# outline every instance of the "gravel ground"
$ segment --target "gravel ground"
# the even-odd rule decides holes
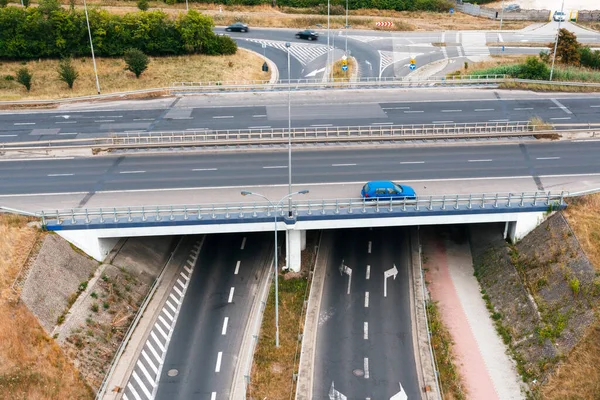
[[[30,270],[21,292],[22,300],[38,319],[46,332],[51,333],[59,317],[69,305],[69,297],[76,293],[81,283],[86,282],[98,267],[98,263],[73,249],[70,244],[58,236],[50,234],[46,236],[36,259]]]

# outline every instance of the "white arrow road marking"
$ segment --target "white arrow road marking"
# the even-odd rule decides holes
[[[392,268],[388,270],[384,271],[384,297],[387,297],[387,278],[393,276],[394,281],[395,280],[398,273],[398,271],[394,263],[393,268]]]
[[[334,388],[334,383],[332,380],[332,384],[329,393],[329,399],[332,400],[347,400],[347,397],[338,391]]]
[[[347,294],[350,294],[351,281],[352,275],[352,269],[347,266],[344,264],[344,260],[342,260],[342,263],[340,267],[340,272],[343,276],[343,274],[347,274],[349,276],[348,285]]]
[[[311,72],[305,75],[305,77],[313,77],[320,73],[325,71],[325,66],[324,68],[318,69]]]
[[[402,386],[400,382],[399,383],[400,391],[389,399],[392,400],[407,400],[408,398],[408,397]]]

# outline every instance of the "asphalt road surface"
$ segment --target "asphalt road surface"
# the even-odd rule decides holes
[[[364,126],[372,126],[410,124],[447,124],[473,122],[496,123],[520,121],[525,122],[535,116],[554,124],[600,123],[600,96],[593,94],[564,97],[548,94],[541,94],[525,98],[512,99],[496,98],[483,100],[472,98],[469,93],[456,90],[457,98],[450,100],[411,100],[417,93],[406,91],[398,91],[397,100],[379,101],[367,100],[372,93],[355,92],[334,101],[320,101],[313,96],[292,97],[291,127]],[[179,106],[177,100],[157,108],[128,108],[126,103],[119,108],[88,110],[66,110],[46,112],[0,112],[0,143],[7,142],[99,137],[105,137],[115,133],[138,133],[162,131],[219,130],[288,128],[287,93],[279,93],[272,96],[278,103],[266,105],[240,105],[236,98],[241,96],[232,93],[220,106]]]
[[[518,144],[467,145],[389,148],[333,149],[293,151],[292,160],[294,184],[345,182],[357,182],[381,179],[414,180],[493,177],[541,176],[600,173],[600,141],[566,141]],[[23,194],[89,192],[153,189],[213,187],[250,187],[254,185],[274,185],[287,183],[287,151],[275,151],[204,154],[175,154],[139,156],[117,156],[29,161],[4,161],[0,163],[0,195]],[[238,197],[234,199],[222,198],[219,202],[240,201]],[[330,197],[336,197],[333,191]]]
[[[172,335],[156,392],[156,399],[181,400],[196,399],[203,400],[226,399],[230,398],[230,391],[243,335],[251,308],[257,294],[264,270],[270,266],[269,261],[273,247],[270,234],[265,233],[255,234],[236,234],[208,236],[201,252]],[[169,376],[170,370],[177,370],[177,376]]]
[[[389,399],[402,389],[410,400],[420,398],[413,344],[409,286],[411,282],[409,270],[411,264],[407,229],[386,228],[384,229],[340,230],[336,232],[334,242],[328,263],[321,302],[317,335],[317,347],[313,375],[313,396],[316,400],[329,398],[332,388],[352,399]],[[398,276],[387,278],[384,298],[384,271],[390,270],[396,266]],[[348,274],[339,272],[342,261],[351,271],[351,281]]]

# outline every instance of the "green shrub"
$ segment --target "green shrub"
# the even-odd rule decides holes
[[[228,36],[215,36],[215,38],[207,42],[206,44],[204,53],[211,55],[220,55],[218,54],[226,55],[235,54],[237,51],[237,45],[235,41]]]
[[[0,8],[3,8],[7,6],[8,2],[8,0],[0,0]]]
[[[79,76],[79,74],[73,65],[70,58],[68,58],[63,60],[59,63],[58,70],[59,79],[64,82],[68,85],[69,89],[72,89],[75,81]],[[87,281],[86,284],[87,286]]]
[[[38,9],[38,10],[44,14],[49,15],[53,12],[57,11],[61,9],[61,5],[59,1],[57,0],[39,0]]]
[[[142,11],[147,11],[149,8],[149,4],[148,0],[138,0],[137,3],[137,7]]]
[[[17,82],[18,82],[24,86],[28,90],[26,91],[30,91],[31,87],[32,75],[26,67],[23,67],[17,71],[16,78]]]
[[[580,288],[580,281],[577,279],[579,278],[573,278],[569,280],[569,287],[570,287],[572,291],[574,296],[576,296],[579,294]]]
[[[525,64],[522,64],[520,70],[517,75],[517,78],[523,79],[540,80],[545,80],[549,79],[550,70],[548,66],[541,60],[537,57],[530,56],[532,57],[527,57]]]
[[[21,0],[23,4],[23,5],[26,9],[30,4],[30,0]]]
[[[600,51],[596,50],[592,51],[589,47],[585,46],[579,48],[580,60],[580,64],[583,66],[594,69],[600,69]]]
[[[133,72],[137,78],[148,68],[149,60],[148,56],[138,49],[133,48],[126,51],[124,55],[124,60],[127,66],[126,70]]]
[[[93,303],[91,306],[91,311],[96,312],[100,311],[99,310],[99,307],[97,303]]]

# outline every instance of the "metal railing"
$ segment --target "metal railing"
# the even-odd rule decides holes
[[[65,209],[59,210],[46,210],[36,213],[42,220],[43,225],[52,226],[58,229],[62,226],[86,226],[92,224],[119,226],[119,224],[156,224],[177,222],[201,224],[205,221],[223,220],[228,221],[271,219],[276,212],[284,220],[312,220],[336,218],[341,216],[350,217],[365,215],[372,217],[385,217],[391,214],[404,215],[426,214],[439,211],[469,213],[486,209],[504,209],[523,210],[534,207],[565,207],[564,199],[567,193],[537,192],[522,192],[520,193],[466,194],[418,196],[414,199],[370,201],[354,198],[312,200],[296,200],[292,202],[292,216],[288,215],[287,207],[276,208],[267,202],[239,203],[219,203],[192,205],[176,205]]]

